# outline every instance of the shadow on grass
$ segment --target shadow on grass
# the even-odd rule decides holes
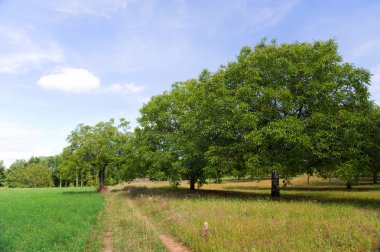
[[[62,192],[62,194],[75,195],[85,195],[94,194],[98,193],[94,190],[95,191],[66,191]]]
[[[279,202],[312,202],[324,204],[335,204],[348,205],[363,208],[369,208],[379,210],[380,206],[380,194],[378,199],[373,199],[353,197],[338,197],[340,196],[332,197],[327,197],[326,195],[310,194],[302,194],[286,195],[276,198],[270,197],[270,189],[265,189],[261,188],[261,191],[252,192],[248,192],[225,190],[211,190],[201,189],[193,191],[188,189],[182,188],[164,187],[154,188],[130,186],[127,186],[119,190],[113,190],[110,192],[118,192],[122,191],[126,192],[128,197],[134,198],[143,197],[159,197],[175,199],[202,198],[210,197],[215,198],[224,198],[248,200],[267,200]]]
[[[380,187],[376,186],[358,187],[352,187],[354,188],[348,190],[345,186],[313,186],[315,187],[309,186],[290,186],[285,188],[281,188],[281,190],[286,191],[332,191],[353,192],[357,192],[376,191],[380,191]],[[270,191],[270,188],[257,187],[253,186],[225,186],[224,189],[229,190],[261,190]]]

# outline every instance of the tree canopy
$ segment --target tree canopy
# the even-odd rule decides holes
[[[169,178],[173,176],[173,168],[176,176],[190,181],[190,187],[194,190],[194,182],[202,184],[206,178],[218,179],[223,176],[233,174],[263,176],[274,170],[287,178],[310,171],[337,176],[348,181],[353,180],[360,172],[360,166],[366,163],[368,158],[363,149],[365,145],[363,127],[365,123],[362,115],[372,110],[367,87],[370,82],[370,72],[343,61],[337,50],[337,44],[332,40],[323,42],[282,44],[261,42],[253,48],[243,47],[236,60],[227,64],[214,73],[204,70],[197,79],[175,83],[170,91],[154,97],[142,108],[140,120],[141,130],[155,149],[155,154],[164,157],[169,165],[161,169]]]
[[[60,168],[61,174],[67,178],[75,178],[76,186],[85,184],[94,185],[99,185],[100,190],[104,189],[105,183],[112,184],[119,182],[119,178],[118,174],[119,170],[123,170],[124,162],[121,162],[126,158],[123,156],[124,152],[123,147],[126,143],[128,136],[127,131],[129,123],[123,119],[120,120],[120,124],[117,126],[114,125],[114,119],[107,122],[101,122],[93,126],[80,124],[67,138],[69,145],[63,151],[63,161]]]
[[[49,187],[53,185],[51,169],[45,164],[34,162],[29,163],[24,160],[18,160],[13,163],[7,171],[7,182],[10,187]]]

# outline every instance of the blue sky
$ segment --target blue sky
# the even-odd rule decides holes
[[[92,124],[112,118],[127,118],[134,128],[142,104],[152,96],[169,89],[172,83],[196,77],[204,67],[214,72],[221,65],[233,60],[243,45],[253,46],[264,37],[282,42],[326,40],[335,37],[345,61],[372,71],[371,99],[380,105],[380,0],[318,0],[280,0],[276,1],[236,0],[188,0],[140,0],[48,0],[0,0],[0,158],[9,166],[14,160],[33,156],[58,154],[66,144],[65,138],[79,123]]]

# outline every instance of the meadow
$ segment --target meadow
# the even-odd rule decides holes
[[[41,252],[48,251],[76,251],[95,250],[101,245],[91,240],[93,228],[97,225],[98,216],[103,208],[105,201],[104,196],[96,193],[94,188],[45,188],[41,189],[0,189],[0,251],[5,252],[21,252],[37,251]]]
[[[336,180],[324,180],[313,177],[308,185],[304,175],[293,180],[292,184],[282,189],[280,198],[270,198],[270,181],[249,181],[225,180],[221,183],[209,183],[194,192],[189,190],[185,182],[178,188],[171,187],[167,182],[137,182],[110,187],[109,191],[99,194],[90,188],[0,189],[0,251],[159,251],[168,251],[162,242],[162,235],[169,235],[193,251],[375,251],[379,248],[380,228],[380,185],[367,184],[355,185],[351,191],[346,190],[344,184]],[[209,228],[206,233],[203,229],[203,222],[208,222]]]
[[[337,181],[327,181],[314,178],[308,186],[304,176],[294,180],[292,185],[281,191],[281,196],[278,200],[270,197],[269,181],[253,182],[248,181],[242,182],[228,181],[221,184],[209,183],[195,193],[188,190],[184,185],[180,188],[176,189],[163,182],[137,183],[130,184],[122,190],[114,190],[114,193],[121,195],[133,201],[135,206],[154,223],[159,232],[169,234],[195,251],[372,251],[378,248],[379,244],[380,224],[380,187],[376,185],[358,185],[352,191],[347,191],[343,185]],[[202,230],[205,220],[210,225],[207,234]]]

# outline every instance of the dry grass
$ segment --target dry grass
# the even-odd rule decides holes
[[[380,223],[379,213],[380,203],[380,191],[378,186],[364,185],[353,191],[346,191],[343,184],[336,181],[331,182],[313,178],[310,185],[306,185],[306,177],[299,177],[286,190],[282,190],[280,199],[270,199],[269,181],[253,182],[237,182],[231,181],[220,184],[207,184],[202,189],[195,193],[183,188],[177,189],[170,188],[166,182],[148,182],[133,183],[127,187],[128,196],[140,210],[148,215],[154,222],[160,230],[170,233],[195,251],[370,251],[378,246]],[[207,237],[202,231],[204,221],[209,222],[209,231]]]
[[[124,191],[114,193],[105,193],[106,201],[106,207],[100,218],[99,226],[103,227],[93,235],[93,238],[105,242],[104,238],[104,234],[111,235],[112,233],[112,237],[108,237],[108,242],[112,240],[112,244],[103,244],[103,251],[112,248],[112,251],[118,252],[125,251],[143,252],[152,251],[166,251],[165,247],[161,243],[155,231],[141,218],[138,215],[128,202]]]

